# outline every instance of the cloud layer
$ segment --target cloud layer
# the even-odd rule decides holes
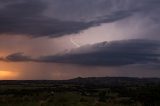
[[[68,1],[60,0],[16,0],[12,1],[4,0],[6,1],[2,0],[0,2],[0,34],[18,35],[22,35],[34,37],[46,36],[55,37],[59,37],[65,35],[79,32],[93,26],[99,25],[102,23],[106,23],[118,21],[133,15],[134,14],[139,13],[139,12],[144,14],[147,12],[153,19],[154,20],[158,18],[157,12],[160,10],[158,9],[160,2],[157,0],[140,0],[142,1],[136,0],[132,1],[132,0],[81,0],[66,0]],[[151,13],[148,11],[152,11]]]
[[[56,18],[50,18],[46,16],[43,15],[43,13],[47,8],[48,5],[47,2],[43,1],[35,0],[31,0],[29,1],[25,0],[21,1],[17,0],[13,3],[2,1],[6,3],[3,8],[0,9],[0,34],[20,34],[34,37],[45,36],[55,37],[60,36],[67,34],[76,33],[80,31],[99,24],[101,23],[110,22],[116,21],[124,18],[129,16],[131,14],[126,11],[120,11],[110,14],[112,15],[100,17],[100,19],[95,20],[88,22],[86,22],[70,21],[61,20],[55,17]],[[65,5],[66,4],[62,3],[61,6]]]
[[[75,49],[72,50],[65,53],[63,53],[51,56],[43,56],[34,59],[29,56],[25,56],[21,53],[18,53],[12,54],[3,59],[2,60],[10,62],[23,62],[30,61],[35,62],[54,63],[60,63],[77,64],[81,65],[100,66],[121,66],[135,64],[143,64],[154,63],[159,64],[160,62],[160,45],[159,41],[147,40],[133,39],[135,40],[125,40],[108,42],[104,42],[96,44],[83,46],[79,48]]]

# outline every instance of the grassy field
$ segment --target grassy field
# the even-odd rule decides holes
[[[125,84],[116,86],[106,85],[98,85],[92,84],[94,85],[84,84],[66,83],[60,82],[62,83],[57,83],[51,81],[47,82],[35,81],[34,82],[30,81],[29,82],[25,81],[17,82],[12,81],[12,83],[7,81],[1,81],[0,84],[0,106],[160,106],[160,87],[159,83],[144,84],[142,85],[135,84],[127,85]]]

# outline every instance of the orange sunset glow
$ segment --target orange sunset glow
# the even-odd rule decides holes
[[[0,80],[3,79],[3,80],[14,79],[18,76],[18,73],[17,72],[5,71],[0,71]]]

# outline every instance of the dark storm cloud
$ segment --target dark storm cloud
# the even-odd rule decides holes
[[[110,22],[118,20],[122,18],[124,18],[130,15],[131,14],[125,13],[126,14],[119,12],[119,14],[114,14],[109,17],[106,18],[108,19],[104,19],[87,23],[83,22],[67,21],[63,21],[56,19],[48,18],[42,15],[43,11],[46,9],[47,5],[46,3],[41,1],[35,0],[26,1],[28,0],[21,1],[17,0],[17,2],[6,5],[4,8],[0,9],[0,33],[3,34],[21,34],[28,35],[33,37],[42,36],[50,36],[54,37],[61,36],[65,34],[77,33],[78,32],[85,29],[103,22]],[[62,5],[63,7],[63,2]]]
[[[54,1],[48,0],[13,0],[15,1],[7,0],[1,0],[0,11],[0,34],[11,34],[16,35],[16,34],[34,37],[47,36],[53,37],[57,37],[68,34],[77,33],[90,27],[91,27],[105,23],[114,22],[128,17],[141,10],[146,10],[146,8],[151,7],[158,7],[159,2],[156,0],[152,0],[154,1],[147,0],[146,2],[143,0],[139,2],[138,1],[132,2],[134,1],[122,0],[124,1],[118,0],[66,0],[68,1],[60,0],[52,0]],[[53,11],[53,13],[48,13],[48,11]],[[135,6],[131,6],[131,4],[135,4]],[[144,4],[139,6],[138,4]],[[54,14],[52,15],[50,17],[50,14]]]
[[[97,16],[104,16],[106,13],[106,15],[116,11],[131,11],[135,10],[142,11],[146,11],[150,10],[154,8],[158,9],[157,6],[158,8],[160,4],[159,0],[123,0],[65,0],[67,1],[61,0],[51,0],[53,1],[48,0],[51,2],[50,5],[55,4],[54,6],[50,6],[51,10],[50,9],[50,13],[54,13],[56,15],[52,17],[57,17],[61,19],[65,19],[80,20],[80,18],[84,20],[88,20],[87,19],[91,20]],[[63,8],[60,7],[63,5]],[[59,11],[56,10],[58,9]]]
[[[105,42],[97,44],[86,46],[76,49],[67,53],[63,55],[51,56],[41,57],[39,60],[39,61],[44,62],[50,62],[65,63],[69,63],[85,65],[91,65],[110,66],[118,66],[134,64],[138,64],[155,63],[160,63],[160,43],[155,41],[145,40],[123,40],[121,41]]]
[[[92,45],[88,45],[80,47],[81,48],[74,49],[66,53],[62,53],[57,55],[49,56],[43,56],[36,59],[32,59],[28,56],[24,56],[21,54],[13,54],[9,56],[8,56],[3,60],[13,61],[11,62],[17,61],[30,61],[35,62],[54,63],[60,63],[77,64],[81,65],[100,66],[121,66],[135,64],[146,64],[151,63],[160,64],[160,44],[158,41],[148,40],[140,40],[137,39],[133,40],[125,40],[108,42],[104,42]]]

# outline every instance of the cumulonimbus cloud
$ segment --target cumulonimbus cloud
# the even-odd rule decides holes
[[[121,66],[135,64],[144,64],[153,63],[160,64],[160,45],[159,41],[149,40],[135,39],[131,39],[133,40],[125,40],[108,42],[104,42],[96,44],[83,46],[79,48],[71,50],[70,52],[58,54],[56,55],[46,56],[42,56],[38,58],[34,59],[29,56],[24,56],[24,55],[20,53],[12,54],[3,59],[3,61],[14,62],[21,62],[30,61],[35,62],[54,63],[58,63],[77,64],[81,65],[98,66]]]

